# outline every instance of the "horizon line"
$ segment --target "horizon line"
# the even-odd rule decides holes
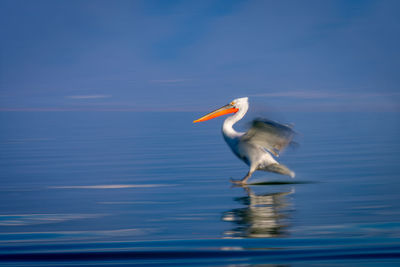
[[[133,112],[137,113],[144,112],[208,112],[208,110],[200,108],[199,109],[165,108],[156,109],[152,108],[145,108],[141,109],[135,108],[0,108],[0,112]],[[400,112],[400,109],[392,109],[394,108],[382,109],[383,108],[377,109],[353,108],[347,109],[339,108],[337,109],[333,107],[321,108],[316,109],[311,107],[305,107],[289,108],[285,107],[286,111],[291,112],[336,112],[340,113],[345,112],[365,112],[388,113],[396,113]]]

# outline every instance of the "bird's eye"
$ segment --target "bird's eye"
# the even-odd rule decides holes
[[[232,101],[232,102],[229,104],[233,106],[234,105],[236,104]]]

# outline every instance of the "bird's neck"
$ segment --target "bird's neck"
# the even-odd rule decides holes
[[[234,114],[226,119],[225,120],[223,124],[222,131],[225,138],[232,139],[236,138],[242,135],[244,133],[240,133],[236,131],[233,127],[234,124],[243,118],[247,111],[247,109],[239,109],[239,111]]]

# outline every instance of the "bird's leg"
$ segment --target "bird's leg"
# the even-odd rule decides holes
[[[250,178],[254,171],[252,171],[250,170],[242,180],[235,180],[231,179],[231,182],[238,185],[245,185],[248,179]]]

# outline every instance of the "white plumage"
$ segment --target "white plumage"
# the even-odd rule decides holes
[[[247,112],[249,106],[247,97],[243,97],[234,100],[229,104],[202,117],[194,122],[198,122],[205,121],[222,115],[234,113],[224,121],[222,129],[223,136],[226,142],[236,156],[242,160],[249,166],[249,170],[245,177],[241,180],[232,182],[238,184],[245,184],[255,170],[260,170],[273,172],[291,176],[293,178],[295,173],[283,165],[278,163],[274,156],[278,157],[280,152],[284,149],[291,143],[295,133],[290,126],[278,123],[270,120],[260,119],[255,119],[252,124],[251,128],[245,133],[236,131],[232,126],[237,122],[242,119]]]

